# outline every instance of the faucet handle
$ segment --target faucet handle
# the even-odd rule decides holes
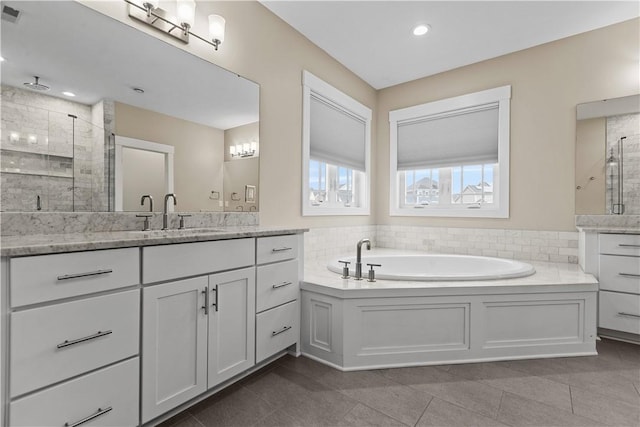
[[[344,279],[348,279],[349,275],[349,267],[348,267],[351,263],[352,262],[339,260],[338,262],[343,264],[343,272],[341,277]]]
[[[368,282],[375,282],[375,274],[374,267],[381,267],[381,264],[373,264],[367,263],[367,266],[371,267],[368,273]]]
[[[145,213],[143,214],[136,214],[136,217],[140,218],[144,218],[143,230],[141,231],[149,231],[150,229],[150,217],[152,217],[154,215],[149,213]]]
[[[193,215],[189,214],[177,214],[180,219],[179,225],[179,229],[185,229],[185,222],[184,218],[186,217],[190,217]]]

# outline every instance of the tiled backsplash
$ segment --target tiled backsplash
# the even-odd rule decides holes
[[[0,216],[1,235],[55,234],[80,233],[110,231],[141,230],[144,218],[136,218],[136,212],[103,212],[99,213],[83,212],[35,212],[31,213],[25,212],[3,212]],[[230,226],[253,226],[259,224],[259,213],[207,212],[195,212],[185,219],[188,228],[204,228]],[[162,213],[155,213],[150,220],[152,229],[160,229],[162,225]],[[176,212],[169,215],[169,228],[178,228],[179,220]]]
[[[477,255],[524,260],[578,263],[578,232],[539,231],[523,230],[429,227],[420,226],[379,225],[375,226],[312,228],[305,236],[305,261],[309,262],[326,259],[345,254],[355,254],[355,246],[359,239],[368,236],[377,247],[399,249],[416,250],[435,253]]]

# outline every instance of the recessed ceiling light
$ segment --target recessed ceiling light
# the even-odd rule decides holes
[[[62,92],[62,94],[69,97],[73,97],[77,96],[73,93],[68,91]]]
[[[134,87],[133,90],[134,91],[137,93],[142,94],[145,92],[142,88]]]
[[[427,25],[422,24],[417,26],[413,29],[413,34],[417,36],[421,36],[426,34],[429,30],[431,28]]]

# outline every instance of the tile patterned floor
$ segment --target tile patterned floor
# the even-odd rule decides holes
[[[287,356],[162,424],[162,427],[267,426],[563,426],[640,426],[640,346],[603,339],[597,345],[599,355],[593,357],[561,358],[377,370],[343,373],[304,357],[296,358]]]

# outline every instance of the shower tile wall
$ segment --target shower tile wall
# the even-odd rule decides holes
[[[104,134],[101,127],[92,125],[92,107],[22,89],[2,85],[2,102],[1,139],[2,157],[0,177],[2,187],[1,210],[6,211],[36,211],[36,198],[40,195],[42,210],[73,211],[85,211],[100,210],[106,203],[106,191],[93,176],[98,174],[104,182],[104,160],[94,165],[93,158],[96,151],[104,158]],[[75,127],[68,113],[77,116]]]
[[[358,240],[364,237],[370,238],[376,247],[385,248],[415,250],[437,253],[489,256],[522,260],[574,263],[578,262],[578,232],[572,232],[490,229],[454,228],[389,225],[376,225],[378,226],[314,228],[305,234],[305,262],[325,262],[334,257],[347,254],[355,255],[355,247]]]
[[[631,114],[627,115],[613,116],[607,118],[606,130],[607,140],[607,158],[613,148],[613,154],[617,157],[619,141],[621,137],[626,136],[623,145],[623,156],[624,164],[623,171],[624,175],[623,182],[623,200],[625,207],[625,214],[629,214],[636,215],[640,214],[640,114]],[[612,190],[614,197],[614,204],[618,189],[617,180],[610,177],[611,170],[617,174],[617,165],[607,167],[606,203],[608,212],[610,210]]]

